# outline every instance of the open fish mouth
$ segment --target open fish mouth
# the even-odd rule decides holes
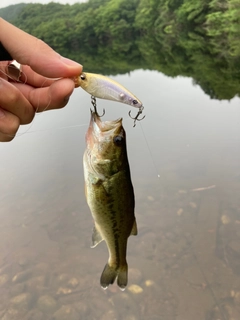
[[[112,121],[102,121],[100,116],[99,116],[97,112],[91,110],[91,117],[89,126],[88,130],[86,134],[86,141],[88,145],[89,151],[93,150],[94,146],[98,146],[99,150],[98,151],[101,152],[100,149],[103,149],[104,148],[106,152],[108,148],[107,144],[115,138],[113,137],[121,137],[118,139],[125,139],[125,132],[122,125],[122,118],[117,119]],[[109,146],[110,147],[111,143]]]
[[[122,125],[122,118],[119,118],[115,120],[111,121],[106,121],[102,122],[101,119],[101,117],[95,112],[91,110],[91,116],[90,125],[92,129],[95,133],[106,132],[112,133],[113,130],[116,134],[121,131]]]

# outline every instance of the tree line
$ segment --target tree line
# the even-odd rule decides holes
[[[40,4],[22,4],[0,9],[1,16],[27,32],[45,41],[59,53],[82,63],[86,71],[108,74],[125,73],[139,68],[157,70],[169,76],[174,77],[179,75],[192,77],[211,98],[222,99],[230,99],[240,93],[239,83],[240,77],[240,20],[240,0],[114,0],[90,0],[85,3],[77,3],[73,5],[62,5],[58,3]]]

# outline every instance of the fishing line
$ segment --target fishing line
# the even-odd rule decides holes
[[[82,124],[69,126],[65,126],[56,128],[52,128],[36,130],[32,131],[24,132],[25,135],[25,133],[28,134],[32,133],[45,132],[55,130],[59,130],[66,129],[70,128],[83,127],[88,125],[88,123],[84,124]]]
[[[29,129],[27,129],[22,133],[17,134],[14,136],[12,137],[20,137],[25,134],[28,133],[29,133],[29,131],[32,127],[35,122],[35,118],[37,115],[41,115],[43,112],[47,110],[51,102],[51,98],[49,94],[49,101],[44,109],[40,112],[38,112],[40,103],[40,93],[38,96],[38,105],[35,111],[35,114],[33,119],[28,128]],[[44,84],[47,80],[48,79],[45,79],[42,84],[40,88],[39,89],[43,88]],[[32,133],[34,132],[33,130]]]
[[[35,131],[31,131],[29,132],[29,131],[32,127],[35,122],[35,117],[43,112],[46,111],[49,106],[51,102],[51,97],[50,100],[45,108],[40,112],[38,112],[39,108],[40,100],[40,98],[38,98],[38,107],[36,108],[34,117],[32,121],[29,125],[29,126],[24,132],[20,133],[15,133],[17,134],[10,136],[12,135],[7,135],[9,136],[14,138],[14,137],[16,138],[21,137],[21,136],[26,134],[31,132],[32,133],[36,132]],[[42,88],[44,83],[43,83],[41,87]]]
[[[155,163],[153,155],[149,145],[145,134],[143,128],[141,124],[141,123],[140,121],[140,125],[143,136],[149,152],[152,162],[152,163],[154,167],[158,178],[160,178],[160,175],[158,171],[156,163]]]

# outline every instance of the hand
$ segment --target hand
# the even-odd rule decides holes
[[[82,65],[61,56],[52,49],[44,42],[26,33],[0,18],[0,41],[13,58],[19,62],[22,66],[22,74],[18,82],[11,79],[7,74],[8,61],[0,62],[0,141],[11,141],[14,137],[20,125],[29,123],[33,120],[35,113],[51,109],[55,109],[64,107],[73,91],[75,84],[73,79],[81,73],[82,69]]]

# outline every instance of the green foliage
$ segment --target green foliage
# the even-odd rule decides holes
[[[57,3],[49,3],[48,5],[34,4],[10,6],[0,10],[0,15],[17,26],[43,40],[61,54],[82,63],[86,71],[108,74],[126,73],[138,68],[157,70],[162,72],[171,77],[182,76],[192,77],[195,84],[199,85],[211,98],[220,99],[230,99],[236,95],[240,95],[240,36],[240,0],[90,0],[85,3],[77,3],[71,6]]]
[[[206,12],[208,1],[204,0],[194,1],[196,0],[185,0],[183,4],[179,7],[176,13],[176,16],[179,22],[183,23],[187,22],[187,23],[191,22],[192,23],[201,23],[204,21],[204,17]]]
[[[24,7],[28,5],[24,3],[22,3],[15,5],[11,5],[7,7],[3,8],[0,9],[0,17],[8,21],[12,21],[15,20]]]

